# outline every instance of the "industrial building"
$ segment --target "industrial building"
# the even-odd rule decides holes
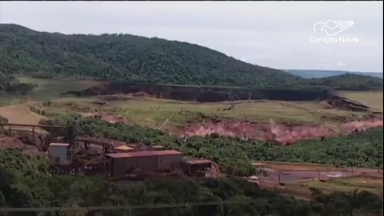
[[[199,176],[200,175],[208,177],[211,177],[206,174],[209,174],[209,172],[205,172],[212,169],[212,163],[210,160],[200,159],[192,159],[184,161],[184,169],[188,175],[195,175]]]
[[[70,165],[72,162],[72,156],[69,147],[70,145],[67,143],[50,143],[48,149],[48,154],[50,162],[50,164],[55,165]]]
[[[110,175],[113,177],[124,177],[129,170],[135,169],[139,169],[151,172],[168,171],[181,168],[183,159],[183,155],[181,152],[173,150],[165,150],[161,151],[144,151],[121,153],[110,153],[105,155],[110,161]]]

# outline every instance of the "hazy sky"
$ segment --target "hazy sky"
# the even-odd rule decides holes
[[[0,23],[15,23],[39,31],[69,33],[124,33],[182,41],[199,44],[222,52],[226,54],[250,63],[281,69],[317,69],[383,72],[383,2],[0,2]],[[328,37],[325,32],[313,31],[313,25],[317,22],[325,22],[329,20],[354,20],[354,26],[340,33],[335,37],[357,38],[359,43],[313,43],[309,42],[309,37]]]

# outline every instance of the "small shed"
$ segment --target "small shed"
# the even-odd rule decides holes
[[[50,143],[48,147],[48,154],[50,162],[53,165],[70,165],[72,162],[72,156],[69,148],[70,144],[66,143]]]
[[[106,157],[110,159],[110,163],[111,165],[110,170],[111,176],[116,177],[123,177],[130,170],[135,168],[150,172],[165,171],[181,168],[182,162],[182,153],[178,151],[172,150],[166,150],[164,151],[142,151],[134,152],[118,153],[114,153],[106,154]]]
[[[212,167],[212,161],[204,159],[188,159],[184,161],[184,170],[187,170],[187,173],[191,175],[197,174],[197,173],[201,172],[205,173],[204,172],[211,169]]]

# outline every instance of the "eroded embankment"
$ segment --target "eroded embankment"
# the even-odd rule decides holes
[[[339,125],[341,126],[337,129],[333,128],[332,129],[324,125],[298,125],[274,123],[272,120],[268,123],[246,122],[217,122],[213,123],[211,122],[200,125],[190,125],[185,127],[183,132],[179,135],[188,137],[191,136],[206,136],[214,134],[231,137],[239,137],[245,139],[272,140],[276,141],[284,145],[288,145],[301,140],[314,139],[319,139],[323,138],[350,134],[356,132],[365,131],[372,128],[383,127],[383,120],[379,118],[372,118],[364,120],[350,122]]]
[[[353,101],[344,97],[342,97],[332,94],[330,94],[328,98],[326,100],[328,104],[330,107],[339,109],[344,110],[346,110],[358,112],[365,112],[369,110],[371,108],[367,106],[356,101]]]
[[[242,100],[260,100],[264,99],[269,100],[296,101],[311,101],[319,99],[325,100],[330,96],[329,92],[325,91],[288,90],[260,89],[249,89],[241,88],[219,87],[189,86],[158,85],[144,84],[133,84],[113,82],[106,84],[94,86],[83,91],[71,91],[64,94],[73,94],[79,96],[107,95],[122,94],[139,94],[157,98],[177,100],[187,101],[208,102],[216,102]]]
[[[78,96],[112,95],[120,94],[121,95],[126,95],[128,94],[135,97],[150,97],[175,100],[205,102],[217,102],[243,100],[267,100],[290,101],[325,101],[333,108],[337,108],[355,111],[367,111],[368,107],[358,103],[336,95],[328,91],[297,90],[259,89],[234,88],[226,87],[181,86],[163,85],[139,84],[133,84],[117,82],[97,85],[82,91],[69,91],[64,94],[72,94]]]

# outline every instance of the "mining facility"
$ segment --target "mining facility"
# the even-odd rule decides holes
[[[99,173],[103,173],[115,180],[122,179],[143,179],[149,176],[155,176],[159,175],[168,176],[184,176],[207,177],[215,177],[215,172],[211,171],[217,167],[211,161],[199,159],[186,159],[181,152],[174,150],[155,150],[153,149],[140,151],[135,151],[135,148],[127,146],[110,147],[106,150],[104,145],[102,152],[98,153],[87,152],[92,144],[85,144],[79,148],[85,148],[78,151],[70,147],[72,145],[65,143],[50,143],[47,151],[51,165],[51,172],[56,173],[77,174],[81,173],[87,175],[94,175]]]
[[[181,152],[174,150],[167,149],[163,146],[147,146],[139,143],[129,144],[119,141],[112,141],[107,139],[83,136],[74,136],[72,130],[72,135],[66,131],[64,136],[60,136],[52,132],[47,135],[35,134],[35,127],[58,129],[60,126],[38,125],[26,125],[2,124],[3,129],[8,126],[6,132],[11,133],[13,127],[32,127],[32,134],[28,137],[19,137],[25,144],[37,146],[40,152],[46,153],[50,163],[50,172],[54,175],[62,174],[81,175],[90,176],[100,174],[109,176],[111,180],[140,180],[151,177],[160,176],[211,177],[218,177],[219,173],[218,166],[213,162],[208,160],[185,157]],[[16,130],[12,131],[17,134]]]

